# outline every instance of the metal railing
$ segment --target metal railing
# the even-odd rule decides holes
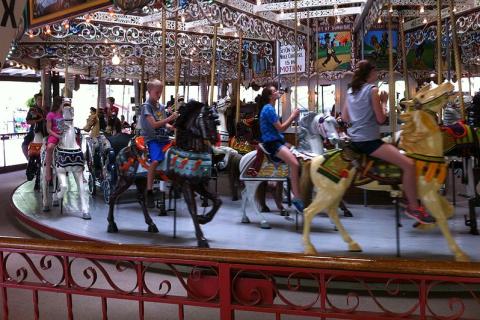
[[[5,167],[23,164],[28,163],[22,151],[22,145],[24,137],[28,133],[4,133],[0,135],[0,139],[3,141],[0,145],[1,150],[0,155],[0,167]]]
[[[136,304],[135,316],[143,320],[147,315],[146,303],[163,307],[173,304],[178,319],[185,319],[185,308],[194,308],[197,315],[205,308],[213,309],[218,316],[210,319],[252,319],[242,316],[242,312],[276,315],[275,319],[281,319],[283,315],[335,319],[478,319],[480,315],[480,263],[466,263],[356,258],[315,257],[298,254],[232,250],[119,245],[87,242],[0,238],[0,287],[3,319],[17,319],[9,299],[15,289],[30,291],[32,295],[23,295],[25,302],[15,298],[15,305],[31,306],[34,319],[38,319],[43,310],[66,313],[64,318],[74,319],[76,296],[86,296],[98,300],[101,310],[92,311],[93,303],[83,310],[83,316],[77,318],[90,319],[88,312],[95,312],[97,318],[129,319],[133,317],[111,316],[122,307],[111,308],[114,299]],[[39,302],[39,295],[55,293],[65,297],[48,305]],[[60,306],[60,311],[51,311]]]

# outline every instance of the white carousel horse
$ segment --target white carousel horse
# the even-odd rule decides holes
[[[268,174],[249,175],[248,170],[256,157],[258,151],[251,151],[241,158],[239,166],[240,174],[240,178],[246,186],[242,192],[242,223],[250,223],[250,219],[247,215],[246,210],[247,203],[251,203],[255,213],[261,218],[260,227],[268,230],[270,226],[266,218],[259,210],[255,195],[260,184],[265,181],[279,181],[286,182],[289,175],[288,167],[285,163],[275,164],[265,159],[260,170]],[[299,122],[300,132],[299,138],[302,140],[299,145],[299,150],[292,148],[294,155],[305,160],[310,159],[325,152],[323,145],[323,139],[327,139],[334,145],[338,142],[339,138],[336,119],[329,115],[326,116],[312,112],[308,112]]]
[[[54,195],[53,193],[54,206],[56,201],[62,202],[65,193],[68,189],[68,180],[67,173],[73,174],[76,182],[80,200],[82,216],[83,219],[91,219],[86,198],[83,182],[83,175],[85,160],[84,156],[79,144],[76,139],[76,134],[73,122],[74,111],[72,107],[66,106],[63,111],[64,122],[63,133],[59,142],[54,151],[53,159],[52,178],[54,182]],[[45,179],[42,179],[43,186],[43,210],[48,212],[50,208],[49,204],[48,185]],[[57,187],[55,182],[58,178],[59,190],[57,192]],[[44,172],[46,168],[42,165],[42,171]]]
[[[228,144],[229,137],[229,133],[227,129],[227,123],[226,114],[227,110],[231,107],[231,101],[229,96],[223,98],[218,100],[216,103],[216,109],[218,113],[220,122],[220,125],[218,126],[218,130],[222,144]]]

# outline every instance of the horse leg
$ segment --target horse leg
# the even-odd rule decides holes
[[[209,212],[204,215],[201,215],[197,217],[199,224],[204,224],[208,223],[212,220],[219,209],[222,203],[221,199],[218,198],[217,195],[212,193],[207,189],[205,184],[201,183],[196,185],[196,187],[195,191],[201,195],[204,199],[208,199],[212,200],[213,203],[212,208]]]
[[[265,182],[260,183],[257,189],[256,196],[257,202],[261,212],[271,212],[270,208],[266,205],[266,195],[268,187],[268,181],[263,181]]]
[[[344,217],[353,217],[353,214],[351,212],[346,206],[345,202],[342,199],[339,204],[339,208],[343,211]]]
[[[77,186],[78,193],[80,200],[82,214],[82,218],[86,220],[87,220],[91,219],[91,215],[89,214],[88,205],[85,198],[84,191],[85,193],[83,178],[83,166],[81,169],[74,172],[73,172]]]
[[[185,201],[189,210],[195,230],[197,241],[198,247],[208,248],[209,246],[207,239],[204,236],[199,223],[197,219],[197,209],[194,192],[189,182],[184,181],[181,186],[184,196]]]
[[[134,177],[126,177],[120,174],[116,187],[110,195],[109,204],[109,211],[107,219],[108,225],[107,232],[114,233],[118,232],[117,226],[114,220],[114,208],[117,200],[119,196],[129,188],[133,182]]]
[[[65,193],[68,189],[68,179],[65,171],[62,170],[62,171],[57,170],[57,175],[60,185],[60,189],[56,194],[57,199],[61,202],[65,194]]]
[[[50,211],[50,200],[49,187],[49,183],[50,182],[46,181],[46,175],[45,177],[46,171],[44,170],[46,170],[45,166],[42,166],[41,173],[41,182],[43,187],[42,190],[42,197],[43,207],[41,211],[46,212]]]
[[[330,206],[327,210],[327,213],[332,222],[334,223],[337,229],[340,233],[342,237],[343,240],[348,244],[349,250],[349,251],[354,252],[361,252],[362,250],[358,243],[354,241],[344,227],[339,218],[338,211],[337,212],[338,205],[340,201],[337,201],[334,205]]]
[[[283,216],[289,216],[289,214],[285,209],[283,206],[283,182],[281,181],[279,181],[275,183],[274,194],[274,200],[277,207],[280,212],[280,215]]]
[[[245,185],[244,194],[242,194],[242,199],[245,203],[244,208],[244,217],[246,217],[246,213],[245,208],[246,206],[246,202],[250,202],[253,206],[254,212],[261,218],[260,227],[263,229],[269,229],[271,228],[269,224],[264,215],[260,212],[256,197],[258,188],[265,181],[245,181]],[[243,223],[243,217],[242,220]]]
[[[438,193],[440,186],[437,182],[429,183],[425,182],[423,178],[420,178],[424,181],[419,181],[419,194],[421,199],[425,206],[436,220],[436,223],[440,229],[451,251],[454,253],[456,261],[470,261],[468,255],[463,251],[460,248],[453,237],[451,233],[446,219],[447,213],[444,212],[444,208],[442,207],[442,203],[445,203],[440,199],[442,198]]]
[[[159,232],[157,227],[151,218],[146,206],[145,199],[146,180],[144,179],[135,179],[135,183],[137,188],[137,198],[142,208],[142,210],[144,217],[145,222],[148,226],[148,227],[147,231],[153,233],[158,233]]]

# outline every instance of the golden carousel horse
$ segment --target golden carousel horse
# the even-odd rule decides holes
[[[449,83],[444,83],[434,89],[427,87],[422,88],[412,100],[402,102],[407,111],[399,116],[404,122],[400,139],[400,146],[410,158],[415,159],[418,195],[429,212],[436,220],[436,224],[440,229],[457,261],[469,261],[466,253],[462,251],[452,236],[446,220],[453,214],[453,207],[444,197],[439,194],[439,190],[446,178],[447,170],[445,160],[442,133],[436,119],[437,114],[446,103],[453,89],[453,85]],[[312,193],[312,187],[315,186],[316,194],[312,202],[304,211],[304,221],[303,238],[306,254],[317,254],[316,250],[310,239],[311,224],[314,216],[321,212],[326,212],[341,234],[343,239],[348,245],[350,251],[361,251],[359,244],[352,239],[340,221],[337,211],[339,204],[350,185],[362,186],[369,189],[392,191],[401,184],[401,171],[396,167],[376,159],[357,154],[348,147],[343,149],[338,149],[317,157],[304,165],[301,180],[302,192],[306,197]]]

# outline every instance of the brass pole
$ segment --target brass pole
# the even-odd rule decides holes
[[[144,94],[145,90],[145,62],[143,58],[142,57],[140,61],[141,67],[141,71],[140,90],[140,102],[142,103],[144,102],[146,97],[145,96]]]
[[[442,31],[441,4],[442,0],[437,0],[437,84],[439,85],[443,82],[442,75],[442,51],[441,47],[442,37]]]
[[[178,10],[175,11],[175,25],[174,38],[175,44],[174,42],[175,62],[175,74],[174,72],[175,77],[174,82],[175,80],[175,89],[174,94],[175,108],[177,108],[178,97],[179,83],[179,66],[180,60],[179,62],[178,45]],[[177,9],[179,5],[177,0]]]
[[[69,64],[69,49],[68,40],[66,40],[66,47],[65,66],[65,73],[64,77],[65,77],[64,93],[63,93],[65,97],[69,98],[73,98],[72,97],[69,91],[68,80],[69,74],[68,70]]]
[[[308,104],[308,110],[311,111],[313,110],[313,100],[311,94],[311,89],[310,85],[311,83],[310,78],[311,74],[310,69],[310,61],[311,57],[310,53],[311,49],[311,37],[309,9],[307,12],[307,51],[305,59],[306,59],[307,77],[307,84]]]
[[[164,6],[163,5],[162,12],[162,57],[163,61],[162,68],[162,78],[163,82],[162,97],[162,104],[165,105],[166,101],[166,92],[167,74],[166,70],[167,70],[166,66],[167,62],[166,51],[166,38],[167,40],[166,33],[166,10]]]
[[[319,71],[316,67],[316,63],[318,59],[317,59],[319,47],[319,36],[318,19],[316,22],[316,30],[315,35],[316,49],[315,53],[314,58],[315,63],[314,63],[316,75],[316,107],[315,112],[319,113],[318,112],[319,102]],[[323,101],[322,103],[322,113],[324,112]]]
[[[388,49],[389,61],[389,114],[390,114],[389,118],[391,131],[392,142],[394,145],[395,141],[396,125],[397,124],[395,102],[395,86],[394,71],[393,48],[393,44],[392,21],[392,15],[389,9],[388,20],[388,27],[389,45]]]
[[[298,38],[297,40],[298,32],[298,21],[299,23],[298,16],[298,6],[297,1],[299,0],[295,0],[294,15],[295,15],[294,34],[294,50],[295,60],[294,81],[294,87],[295,85],[294,93],[294,97],[295,105],[297,105],[298,101],[297,83],[298,79],[297,80],[298,59],[298,46],[297,48],[298,42]],[[298,127],[296,124],[295,129],[295,146],[299,145],[298,144]]]
[[[216,68],[216,61],[217,41],[217,30],[218,28],[216,24],[214,27],[214,32],[212,46],[212,57],[211,72],[209,98],[209,105],[211,106],[213,105],[214,91],[215,78]]]
[[[465,108],[461,81],[462,75],[462,70],[460,53],[458,43],[457,31],[455,14],[453,11],[454,5],[453,0],[450,0],[449,3],[450,19],[452,34],[452,42],[455,61],[455,71],[458,83],[458,87],[460,95],[460,104],[461,114],[463,121],[465,118]]]
[[[237,80],[238,84],[237,84],[236,105],[235,124],[239,123],[240,117],[240,108],[241,110],[240,100],[241,80],[242,80],[241,71],[242,62],[243,42],[242,44],[243,36],[241,29],[239,32],[239,49],[238,53],[237,70]]]
[[[399,17],[399,23],[400,39],[401,43],[402,59],[403,70],[405,86],[405,97],[406,99],[410,99],[410,93],[408,73],[407,58],[406,43],[404,27],[404,19],[401,15],[401,17]]]

